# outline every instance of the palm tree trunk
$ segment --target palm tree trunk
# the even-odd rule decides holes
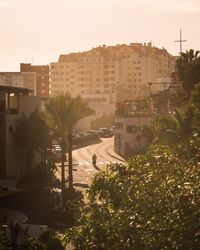
[[[69,181],[69,189],[73,189],[73,171],[72,156],[72,131],[70,130],[68,134],[68,165]]]
[[[62,192],[64,192],[65,188],[65,164],[64,166],[65,162],[65,147],[62,146],[62,152],[61,167],[61,184]]]

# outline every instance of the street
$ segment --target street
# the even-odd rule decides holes
[[[110,137],[112,138],[101,138],[102,141],[99,143],[91,145],[81,148],[74,150],[73,151],[73,169],[74,185],[82,183],[86,184],[90,184],[91,180],[96,173],[100,170],[101,170],[104,165],[111,163],[121,163],[125,160],[118,155],[114,152],[113,147],[113,143],[114,137]],[[96,168],[93,167],[92,162],[92,155],[96,153],[97,159]],[[60,167],[57,168],[59,172],[57,176],[60,180]],[[68,175],[68,168],[66,165],[66,178]]]

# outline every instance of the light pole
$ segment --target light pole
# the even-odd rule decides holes
[[[140,111],[138,111],[138,131],[139,135],[138,140],[138,148],[140,153],[141,145],[141,138],[140,134],[141,130],[140,132],[141,128],[140,125],[141,127],[140,118]]]

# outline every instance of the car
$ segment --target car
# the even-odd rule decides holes
[[[103,128],[99,128],[98,132],[99,136],[103,138],[106,137],[112,137],[113,135],[110,129],[106,127],[101,127]]]
[[[98,132],[95,130],[88,130],[87,132],[89,136],[89,139],[96,139],[100,136],[98,136]]]
[[[74,185],[72,186],[76,186],[84,188],[88,188],[90,186],[86,183],[82,182],[76,182],[72,184]]]

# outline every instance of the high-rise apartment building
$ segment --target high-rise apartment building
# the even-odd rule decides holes
[[[142,96],[149,95],[149,82],[155,82],[160,78],[170,77],[173,67],[173,56],[168,53],[164,48],[160,49],[154,46],[150,43],[146,44],[136,43],[132,43],[129,45],[125,45],[107,46],[105,45],[94,48],[86,52],[78,53],[73,53],[64,55],[60,55],[58,62],[50,64],[50,69],[51,88],[50,91],[52,97],[68,91],[73,96],[79,95],[94,106],[101,106],[102,112],[110,112],[108,104],[106,108],[102,106],[104,103],[110,104],[111,109],[111,113],[114,112],[114,103],[118,100],[130,98],[132,99],[136,99]],[[104,113],[99,112],[99,116]],[[160,88],[157,84],[156,88]]]
[[[21,63],[20,66],[20,71],[21,73],[28,72],[34,72],[36,75],[36,95],[42,97],[49,97],[49,66],[47,65],[32,65],[29,63]]]

